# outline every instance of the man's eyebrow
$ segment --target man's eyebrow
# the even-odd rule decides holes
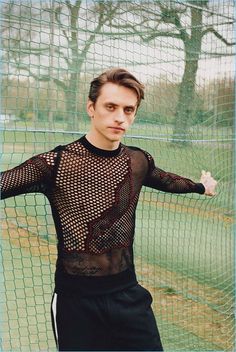
[[[116,107],[120,105],[113,102],[108,102],[110,101],[106,102],[103,104],[108,105],[112,105]],[[125,108],[131,108],[135,109],[137,106],[137,104],[133,105],[129,105],[123,107]]]
[[[125,106],[125,108],[134,108],[135,109],[137,105],[129,105]]]
[[[106,102],[105,101],[105,105],[112,105],[117,106],[119,105],[113,102],[108,102],[110,101]]]

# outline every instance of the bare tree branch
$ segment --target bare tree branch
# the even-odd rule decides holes
[[[68,1],[70,0],[65,0],[66,6],[67,6],[69,10],[71,10],[71,6],[72,6],[70,2]]]
[[[60,58],[64,59],[65,61],[68,65],[69,66],[71,65],[71,61],[70,61],[68,56],[67,56],[57,47],[55,47],[54,50],[54,52],[58,54]]]
[[[23,64],[17,63],[15,63],[16,68],[20,70],[23,70],[29,73],[29,75],[35,79],[35,80],[40,81],[47,82],[51,80],[53,80],[53,81],[56,85],[60,87],[64,90],[66,90],[67,87],[66,84],[62,81],[58,79],[50,77],[49,75],[43,75],[39,76],[34,73],[30,70],[29,66]]]
[[[61,12],[62,8],[62,6],[57,6],[59,7],[55,8],[55,18],[58,24],[61,29],[63,34],[69,43],[69,38],[66,31],[63,29],[63,25],[60,19]]]
[[[97,34],[99,34],[103,25],[113,17],[115,12],[119,7],[119,5],[113,8],[112,7],[112,1],[107,4],[109,6],[105,6],[105,3],[102,1],[98,3],[99,10],[98,11],[99,15],[97,27],[95,29],[91,34],[84,47],[82,51],[82,58],[84,58],[88,51]]]
[[[236,44],[235,42],[231,43],[233,42],[228,42],[223,36],[212,27],[207,28],[206,30],[202,31],[202,37],[207,34],[210,33],[214,34],[214,35],[226,45],[228,46],[232,46]]]
[[[11,51],[11,52],[23,54],[28,55],[32,54],[33,55],[40,55],[45,52],[49,50],[49,48],[48,47],[44,48],[26,48],[18,46],[20,47],[16,48],[12,48]]]
[[[67,88],[66,84],[62,81],[58,79],[54,78],[53,77],[53,81],[54,83],[65,91]]]
[[[164,23],[171,24],[175,25],[180,32],[181,38],[184,42],[185,41],[189,39],[189,36],[186,30],[181,24],[180,18],[177,10],[172,8],[170,10],[161,3],[159,5],[162,12],[161,17],[161,19]]]
[[[134,35],[132,34],[138,35],[144,42],[145,40],[145,36],[143,36],[143,33],[145,34],[150,32],[150,30],[146,31],[148,32],[141,32],[138,30],[136,25],[128,24],[120,25],[122,24],[116,24],[112,23],[111,25],[113,28],[120,29],[131,29],[132,31],[132,33],[128,33]],[[143,21],[139,23],[139,26],[144,26],[146,24],[147,20],[148,19],[144,19]],[[110,35],[114,35],[116,34],[111,32]],[[108,34],[110,34],[106,32],[106,36]]]
[[[188,7],[195,8],[195,9],[199,9],[210,14],[210,15],[214,15],[232,20],[234,21],[234,18],[232,17],[230,17],[220,13],[218,13],[212,10],[209,10],[205,5],[204,7],[202,6],[196,5],[196,3],[192,3],[191,1],[188,1],[184,4]],[[201,5],[203,4],[202,2]]]
[[[152,33],[148,38],[147,36],[144,40],[144,42],[148,42],[158,37],[167,37],[179,39],[182,39],[182,35],[179,33],[162,32],[158,32],[156,33]]]
[[[75,6],[73,7],[77,7],[79,10],[81,5],[82,0],[76,0]]]
[[[159,14],[161,19],[161,13],[162,12],[158,13],[154,10],[149,10],[151,9],[143,6],[145,5],[140,4],[138,8],[137,9],[137,4],[133,9],[129,9],[130,12],[140,16],[144,16],[144,15],[148,17],[148,16],[153,15],[155,19],[156,19]],[[150,20],[150,17],[149,18]]]
[[[132,13],[144,18],[137,23],[133,24],[127,24],[121,25],[110,21],[110,25],[112,28],[123,29],[131,29],[132,33],[129,34],[135,34],[139,36],[144,42],[148,42],[158,37],[169,37],[178,39],[182,39],[185,43],[189,38],[189,35],[186,29],[182,26],[178,12],[183,13],[186,9],[179,11],[173,7],[169,7],[161,1],[157,1],[156,4],[159,6],[160,12],[158,13],[154,10],[147,9],[146,6],[144,9],[142,4],[137,7],[137,4],[133,5],[133,9]],[[173,33],[173,31],[159,31],[158,28],[161,22],[164,23],[173,25],[179,33]],[[149,30],[145,34],[137,30],[137,27],[145,27]],[[150,26],[148,25],[151,21],[155,21],[156,25],[150,31]],[[149,15],[153,15],[154,16],[151,20]],[[151,35],[146,35],[149,31]],[[141,15],[138,15],[140,11]]]

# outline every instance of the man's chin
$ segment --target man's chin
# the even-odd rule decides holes
[[[124,135],[119,135],[121,136],[113,137],[112,137],[108,139],[112,142],[120,142],[123,136]]]
[[[109,134],[108,139],[112,142],[116,142],[121,140],[124,134],[125,133],[121,133],[117,134]]]

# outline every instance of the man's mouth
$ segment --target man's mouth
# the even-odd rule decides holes
[[[126,130],[120,127],[112,127],[112,126],[108,128],[119,131],[123,131],[123,132]]]

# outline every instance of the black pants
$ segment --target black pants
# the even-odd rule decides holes
[[[54,294],[52,302],[52,318],[55,337],[59,351],[163,351],[162,345],[151,306],[152,300],[151,294],[143,287],[138,284],[137,285],[119,292],[104,295],[81,297],[74,293],[64,293]]]

